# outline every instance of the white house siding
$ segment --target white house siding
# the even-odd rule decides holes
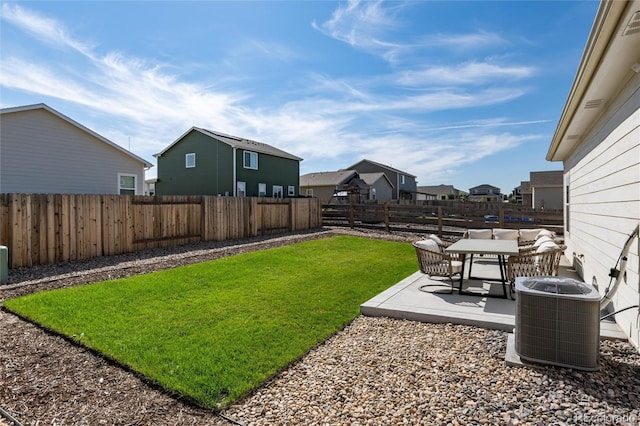
[[[566,232],[567,256],[582,259],[583,277],[586,282],[596,284],[602,294],[610,282],[609,271],[616,263],[627,237],[640,222],[640,74],[636,74],[619,95],[615,104],[609,106],[602,118],[595,123],[585,140],[565,162],[565,186],[568,181],[569,199],[566,208]],[[637,305],[640,299],[639,280],[639,244],[636,238],[630,251],[624,279],[613,300],[613,310],[619,310],[629,306]],[[640,346],[640,334],[638,320],[638,309],[631,309],[616,315],[616,320],[635,345]]]
[[[31,110],[2,114],[0,122],[0,193],[72,193],[115,194],[119,192],[119,173],[136,175],[136,194],[143,194],[144,176],[144,167],[140,162],[90,134],[44,109]]]

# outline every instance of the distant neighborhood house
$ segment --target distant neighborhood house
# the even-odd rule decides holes
[[[356,170],[360,175],[370,173],[384,173],[393,187],[392,200],[416,200],[417,186],[416,176],[389,166],[364,159],[347,168],[349,170]]]
[[[389,201],[393,199],[394,190],[394,186],[385,173],[381,172],[375,173],[360,173],[360,178],[366,183],[368,190],[368,200]]]
[[[355,170],[341,170],[337,171],[315,172],[300,176],[300,194],[306,196],[318,198],[322,204],[328,204],[332,202],[337,203],[333,199],[354,179],[359,177]]]
[[[158,171],[155,183],[155,195],[213,195],[274,197],[279,198],[299,196],[299,165],[302,159],[294,155],[264,143],[221,133],[197,127],[193,127],[156,155]]]
[[[150,179],[145,179],[144,186],[144,195],[151,195],[151,196],[155,195],[155,185],[157,181],[157,178],[148,178]]]
[[[300,193],[303,195],[316,197],[324,204],[361,203],[369,201],[391,201],[393,186],[384,173],[368,173],[360,174],[354,170],[340,170],[333,171],[308,173],[300,177]]]
[[[522,181],[520,185],[513,190],[513,202],[537,209],[552,209],[563,210],[563,170],[557,170],[555,171],[538,171],[530,172],[530,179],[527,181]]]
[[[428,186],[418,186],[418,200],[427,200],[431,199],[440,200],[453,200],[460,201],[461,196],[464,192],[456,188],[452,185],[440,184],[442,185]]]
[[[530,172],[530,176],[531,206],[535,209],[554,209],[563,210],[563,170],[556,171],[546,171]]]
[[[521,181],[521,184],[513,190],[512,194],[513,196],[513,202],[521,204],[524,206],[528,206],[531,207],[532,203],[532,195],[531,190],[530,181]]]
[[[487,184],[483,184],[469,189],[469,196],[468,200],[476,202],[502,202],[503,196],[502,198],[501,189]]]
[[[45,104],[39,104],[0,109],[0,193],[47,193],[70,194],[108,194],[143,195],[145,170],[151,168],[152,164]]]

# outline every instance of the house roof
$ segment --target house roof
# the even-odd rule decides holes
[[[452,185],[448,185],[442,184],[441,185],[429,186],[418,186],[418,192],[423,193],[435,195],[442,195],[455,194],[461,192]]]
[[[487,184],[483,184],[470,188],[471,190],[476,189],[495,189],[500,190],[500,188]]]
[[[395,188],[394,187],[393,183],[389,180],[385,173],[381,172],[376,172],[378,173],[362,173],[361,172],[360,177],[366,184],[371,185],[375,184],[375,183],[381,179],[385,179],[389,184],[391,188]]]
[[[550,161],[564,161],[579,146],[620,90],[632,77],[635,73],[640,72],[640,62],[638,56],[640,49],[640,33],[633,21],[638,19],[640,8],[640,0],[625,1],[603,0],[600,4],[575,77],[549,148],[546,159]]]
[[[548,171],[530,172],[530,187],[553,186],[557,186],[561,187],[563,184],[563,170],[556,171]]]
[[[302,161],[303,159],[287,152],[264,143],[247,139],[226,134],[194,126],[178,138],[172,143],[159,153],[153,155],[158,158],[175,145],[187,135],[193,131],[196,131],[227,144],[232,147],[270,155],[278,157],[290,159],[298,161]]]
[[[332,186],[332,187],[346,183],[354,177],[359,176],[355,170],[341,170],[337,171],[317,172],[307,174],[300,176],[300,187],[323,186]]]
[[[349,167],[348,169],[356,169],[358,164],[365,162],[369,163],[388,170],[411,177],[415,178],[416,176],[400,170],[394,168],[386,165],[369,160],[365,159],[362,160]]]
[[[142,158],[134,154],[120,146],[79,123],[56,110],[43,103],[36,104],[16,107],[0,109],[0,115],[30,111],[41,109],[46,111],[52,114],[85,132],[89,134],[95,138],[128,156],[129,156],[143,164],[144,168],[150,168],[154,166]]]

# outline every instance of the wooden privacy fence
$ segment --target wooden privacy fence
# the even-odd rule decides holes
[[[0,244],[8,247],[10,268],[68,261],[133,252],[141,249],[170,246],[207,241],[222,241],[322,227],[321,206],[316,198],[296,198],[282,199],[249,197],[243,198],[208,196],[139,196],[52,194],[0,194]]]
[[[535,210],[516,205],[506,204],[466,202],[451,202],[445,203],[427,202],[423,204],[372,203],[364,204],[322,205],[323,225],[371,228],[388,231],[406,231],[420,233],[434,233],[441,235],[461,236],[466,229],[498,228],[506,228],[510,229],[543,227],[551,229],[558,233],[563,233],[563,210]]]

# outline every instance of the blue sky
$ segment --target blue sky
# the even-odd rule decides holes
[[[598,1],[340,1],[314,1],[82,2],[2,2],[0,25],[0,107],[44,103],[155,164],[154,156],[194,125],[267,143],[303,158],[300,174],[343,169],[365,158],[383,163],[417,176],[419,185],[452,184],[460,190],[487,183],[509,193],[534,171],[562,169],[562,164],[544,160],[581,56],[598,7]],[[156,177],[156,167],[147,172],[147,177]]]

